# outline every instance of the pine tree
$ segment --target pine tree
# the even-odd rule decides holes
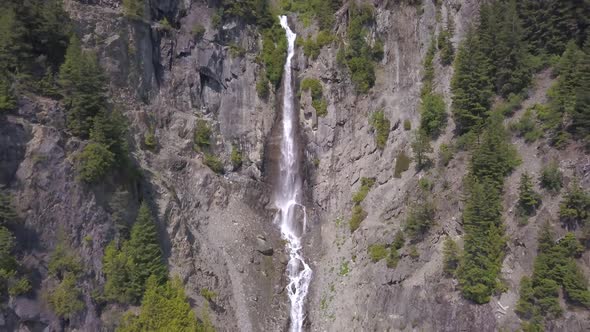
[[[159,283],[165,282],[167,270],[162,257],[162,252],[159,243],[157,229],[149,208],[147,204],[143,202],[140,207],[137,218],[132,228],[130,240],[125,245],[123,249],[128,256],[130,261],[130,274],[132,293],[136,299],[140,298],[145,288],[146,280],[153,275]]]
[[[13,7],[7,4],[0,4],[0,73],[13,73],[17,70],[20,60],[26,51],[28,45],[24,43],[23,36],[25,32],[21,22],[18,20],[17,15]]]
[[[471,172],[478,179],[495,182],[498,190],[502,188],[505,176],[509,174],[520,162],[515,149],[508,141],[506,131],[502,122],[502,116],[495,112],[490,119],[487,127],[480,142],[476,147],[471,160]]]
[[[432,137],[436,137],[439,135],[446,125],[447,119],[446,106],[442,95],[438,94],[432,94],[428,93],[422,97],[420,108],[421,118],[420,128],[426,132],[426,134]]]
[[[126,140],[127,126],[127,121],[120,111],[116,110],[116,109],[110,112],[101,109],[95,116],[93,120],[93,126],[90,131],[90,139],[95,142],[102,144],[108,148],[113,154],[116,161],[119,165],[123,165],[126,163],[128,155],[128,148]]]
[[[590,38],[589,36],[585,43],[583,51],[580,54],[580,58],[578,64],[578,72],[579,84],[576,90],[575,105],[572,112],[572,122],[571,126],[575,134],[580,138],[585,140],[588,145],[590,145]]]
[[[103,270],[106,280],[104,287],[104,292],[105,298],[111,301],[115,301],[121,303],[130,303],[133,299],[133,294],[131,294],[131,281],[129,275],[129,259],[125,253],[117,249],[115,243],[111,242],[105,249],[105,253],[103,259]]]
[[[76,279],[73,273],[67,273],[59,285],[55,289],[51,290],[48,296],[48,301],[51,308],[55,314],[61,318],[65,318],[68,319],[73,317],[77,313],[85,308],[85,303],[80,299],[81,295],[81,291],[76,285]]]
[[[147,280],[146,287],[146,291],[142,301],[139,315],[135,316],[129,313],[125,316],[121,325],[117,331],[122,332],[161,331],[206,331],[203,326],[198,323],[192,310],[187,300],[182,283],[178,277],[162,285],[158,278],[154,276],[150,276]]]
[[[6,192],[2,186],[0,186],[0,226],[6,225],[10,223],[16,219],[17,215],[13,208],[11,200],[11,196]]]
[[[523,33],[520,20],[517,13],[515,0],[511,0],[506,5],[502,6],[504,19],[500,26],[495,47],[496,61],[493,65],[497,66],[495,70],[496,90],[502,96],[507,97],[511,94],[518,94],[529,85],[531,78],[531,73],[527,63],[528,57],[527,46],[523,39]]]
[[[575,181],[573,183],[560,204],[560,208],[559,215],[562,222],[566,224],[570,228],[574,228],[578,225],[583,225],[586,223],[590,223],[590,194],[586,192],[580,187],[579,182]]]
[[[422,170],[430,164],[431,160],[428,155],[433,151],[433,149],[430,143],[430,138],[424,130],[419,130],[415,135],[414,139],[411,145],[414,153],[414,159],[416,162],[416,166],[418,170]]]
[[[518,206],[520,211],[526,215],[531,215],[540,204],[540,199],[539,195],[534,190],[531,176],[525,171],[521,176],[520,180],[519,191],[519,195]]]
[[[444,243],[443,252],[443,272],[448,276],[453,276],[460,262],[460,250],[456,242],[449,237],[448,236]]]
[[[0,70],[0,113],[7,112],[12,110],[16,108],[17,102],[10,81],[6,78],[7,73],[2,73]]]
[[[91,128],[93,124],[93,119],[95,115],[106,109],[106,82],[102,71],[95,56],[82,51],[79,39],[74,35],[71,39],[66,54],[64,63],[60,69],[60,76],[59,81],[64,96],[64,100],[67,110],[67,125],[73,134],[84,138],[88,137]]]
[[[465,133],[482,125],[487,115],[492,94],[492,86],[490,77],[488,60],[482,51],[479,38],[473,28],[467,34],[463,43],[459,48],[455,64],[455,72],[451,83],[451,87],[453,94],[453,112],[459,133]]]

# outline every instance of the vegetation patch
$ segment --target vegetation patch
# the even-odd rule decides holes
[[[370,119],[370,123],[373,128],[375,132],[375,142],[377,147],[382,150],[384,149],[388,139],[391,125],[390,121],[384,114],[383,110],[373,112]]]
[[[301,91],[310,91],[312,99],[312,105],[316,111],[317,116],[320,117],[327,115],[327,103],[323,96],[323,89],[321,84],[319,80],[312,78],[305,78],[301,83]]]
[[[566,301],[571,305],[590,308],[590,293],[587,280],[577,265],[575,258],[580,256],[583,251],[583,247],[571,232],[556,243],[550,225],[546,223],[540,231],[538,253],[534,263],[534,269],[532,277],[523,277],[520,286],[520,297],[515,311],[525,322],[524,327],[534,331],[543,330],[543,322],[560,317],[563,310],[559,303],[559,290],[563,289]]]
[[[368,247],[368,253],[370,257],[372,262],[377,262],[383,259],[387,256],[388,252],[384,244],[373,244]]]
[[[350,221],[349,222],[349,226],[352,233],[359,228],[362,221],[366,218],[367,214],[360,205],[365,198],[376,181],[372,178],[367,178],[363,177],[361,180],[361,186],[357,192],[353,195],[352,200],[354,204]]]
[[[397,178],[401,178],[401,174],[409,169],[409,166],[411,161],[409,157],[405,154],[405,151],[401,151],[397,157],[396,158],[396,162],[394,170],[394,177]]]

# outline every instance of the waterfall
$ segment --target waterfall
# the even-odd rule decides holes
[[[278,215],[282,237],[286,240],[286,248],[289,255],[287,270],[289,283],[287,289],[291,306],[290,310],[291,332],[301,332],[304,318],[304,305],[312,275],[312,271],[309,265],[305,262],[302,252],[302,237],[305,231],[307,221],[305,207],[301,204],[302,190],[302,182],[300,174],[300,167],[299,152],[297,148],[296,132],[298,118],[294,108],[291,62],[294,52],[294,46],[296,35],[289,27],[286,16],[280,16],[280,24],[285,30],[288,42],[288,53],[284,68],[284,87],[282,123],[281,152],[279,164],[280,174],[278,178],[275,203],[280,212]]]

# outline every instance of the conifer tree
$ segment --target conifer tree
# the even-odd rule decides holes
[[[499,5],[503,10],[503,15],[504,19],[500,25],[496,40],[496,44],[494,48],[496,57],[494,64],[496,66],[495,70],[496,92],[507,98],[511,93],[518,94],[529,85],[531,78],[531,73],[527,63],[528,56],[526,44],[523,39],[523,34],[520,19],[517,13],[515,0],[511,0],[505,5]]]
[[[122,325],[118,328],[118,332],[164,331],[206,331],[202,325],[198,323],[192,310],[187,300],[182,283],[178,277],[161,285],[160,279],[152,275],[147,279],[146,286],[146,291],[142,301],[139,316],[128,314],[124,317]]]
[[[586,223],[590,223],[590,194],[586,192],[580,187],[579,182],[575,181],[573,183],[560,204],[560,209],[559,214],[561,221],[565,223],[570,228],[574,228],[578,225],[583,225]]]
[[[136,221],[132,227],[130,240],[125,244],[123,251],[128,255],[130,262],[130,268],[131,292],[136,299],[140,298],[145,286],[146,281],[152,274],[159,283],[165,282],[167,270],[162,257],[162,252],[159,243],[156,225],[149,208],[147,204],[143,202],[140,207]]]
[[[131,281],[129,275],[129,259],[125,253],[125,252],[118,250],[114,242],[111,242],[105,249],[105,253],[103,259],[103,270],[106,280],[104,287],[104,296],[109,300],[121,303],[130,303],[133,299],[133,294],[131,294]]]
[[[482,125],[487,115],[490,104],[490,99],[492,95],[492,86],[490,77],[488,60],[482,51],[479,38],[476,33],[473,27],[467,34],[463,43],[459,48],[455,64],[455,72],[451,83],[451,87],[453,94],[453,113],[457,126],[458,133],[465,133]]]
[[[431,161],[429,155],[433,150],[433,149],[430,143],[430,139],[424,130],[419,130],[415,135],[414,139],[411,145],[414,153],[414,158],[416,162],[416,166],[418,170],[424,169]]]
[[[444,243],[443,254],[443,272],[448,276],[453,276],[460,262],[460,251],[458,246],[456,242],[449,237],[448,236]]]
[[[519,195],[518,206],[520,212],[526,215],[531,215],[535,210],[538,206],[540,202],[540,196],[534,190],[531,177],[526,171],[521,175],[519,189]]]
[[[2,186],[0,186],[0,227],[8,224],[15,220],[17,216],[12,205],[11,200],[11,196],[6,192]]]
[[[90,130],[93,124],[93,119],[95,115],[106,109],[106,84],[105,79],[96,57],[91,54],[82,51],[79,39],[74,35],[71,39],[66,54],[64,63],[60,69],[60,77],[59,81],[64,96],[64,100],[67,110],[67,125],[74,135],[87,138]]]
[[[579,84],[576,90],[575,105],[572,113],[572,124],[571,126],[574,132],[579,138],[584,139],[586,143],[590,145],[590,38],[589,36],[585,43],[583,51],[580,54],[580,58],[578,64],[578,74]]]
[[[0,73],[4,73],[5,76],[9,72],[13,73],[17,68],[21,57],[26,50],[26,45],[22,40],[24,32],[22,24],[18,19],[14,8],[8,4],[0,4]]]
[[[2,73],[0,70],[0,114],[4,112],[10,111],[16,108],[16,100],[10,81],[6,78],[7,72]]]
[[[506,131],[502,122],[502,118],[500,114],[494,113],[490,119],[487,127],[480,142],[476,147],[471,160],[471,172],[477,178],[482,180],[485,179],[494,182],[500,191],[503,184],[503,178],[507,175],[520,163],[515,148],[508,142]]]

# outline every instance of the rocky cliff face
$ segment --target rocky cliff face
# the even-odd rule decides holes
[[[129,206],[137,206],[140,199],[148,199],[157,207],[159,227],[171,274],[180,276],[196,312],[209,305],[214,326],[221,331],[286,331],[288,322],[285,270],[287,259],[277,225],[273,225],[272,180],[268,170],[273,160],[273,127],[277,121],[278,96],[272,93],[266,100],[258,97],[255,86],[261,67],[257,58],[262,45],[256,28],[238,21],[225,22],[218,32],[213,26],[216,1],[194,0],[149,1],[149,20],[135,21],[124,18],[119,0],[69,1],[65,4],[85,47],[96,51],[110,81],[110,97],[129,119],[133,158],[142,171],[142,179],[118,189],[119,179],[107,179],[100,186],[88,187],[76,180],[73,156],[85,143],[66,134],[64,112],[58,102],[35,96],[20,99],[18,112],[0,123],[0,182],[9,185],[22,223],[21,235],[24,265],[33,271],[34,296],[11,298],[8,309],[0,318],[0,330],[59,330],[63,324],[44,305],[48,256],[62,231],[84,262],[84,299],[87,309],[69,322],[68,328],[89,331],[113,328],[122,308],[111,304],[99,310],[91,291],[104,281],[101,257],[115,230],[108,199],[116,189],[130,192]],[[376,23],[370,35],[383,39],[385,55],[377,67],[376,85],[366,96],[357,94],[346,70],[336,63],[337,45],[325,46],[316,60],[307,59],[299,48],[294,69],[297,82],[308,76],[320,79],[328,105],[328,116],[317,117],[305,92],[300,99],[309,219],[305,255],[311,259],[314,276],[308,298],[306,328],[310,331],[517,330],[521,322],[514,312],[520,278],[531,273],[540,221],[556,219],[560,197],[543,197],[543,208],[525,227],[518,227],[514,212],[519,175],[524,171],[537,175],[545,162],[556,157],[567,178],[578,175],[586,188],[590,185],[588,159],[575,144],[562,152],[549,148],[542,142],[530,145],[514,138],[524,164],[508,178],[504,203],[509,250],[501,272],[509,290],[484,305],[475,305],[461,298],[455,281],[442,275],[442,243],[446,236],[461,240],[462,180],[470,155],[460,151],[447,167],[436,167],[426,172],[416,172],[412,166],[397,179],[393,173],[396,158],[403,152],[410,154],[411,132],[400,124],[406,120],[417,128],[423,62],[432,34],[452,20],[456,29],[452,42],[456,47],[476,18],[480,0],[443,0],[438,21],[434,2],[425,1],[421,8],[396,1],[374,1]],[[372,264],[366,252],[369,244],[389,242],[402,227],[409,204],[416,196],[419,178],[430,178],[438,207],[435,226],[424,240],[416,243],[417,258],[406,245],[396,269],[387,268],[384,261]],[[197,119],[205,119],[214,130],[214,150],[227,167],[223,177],[212,172],[192,146]],[[362,204],[368,215],[357,231],[351,234],[345,222],[350,218],[352,194],[360,187],[360,177],[375,177],[376,183]],[[393,125],[384,151],[377,148],[368,115],[381,108]],[[590,324],[587,311],[569,311],[549,329],[583,332]],[[452,67],[435,66],[435,90],[443,94],[449,106]],[[546,72],[539,74],[525,104],[541,103],[552,80]],[[336,35],[345,36],[348,17],[345,7],[336,13]],[[232,170],[230,157],[233,146],[242,150],[244,163],[240,170]],[[152,129],[159,143],[155,152],[144,148],[144,137]],[[292,16],[293,29],[301,35],[315,32]],[[452,122],[433,145],[437,148],[453,136]],[[581,259],[586,275],[590,274],[590,255],[587,251]],[[206,287],[218,295],[209,302],[199,292]],[[195,38],[193,29],[198,23],[206,29],[202,38]],[[163,16],[173,21],[172,29],[158,22]]]

